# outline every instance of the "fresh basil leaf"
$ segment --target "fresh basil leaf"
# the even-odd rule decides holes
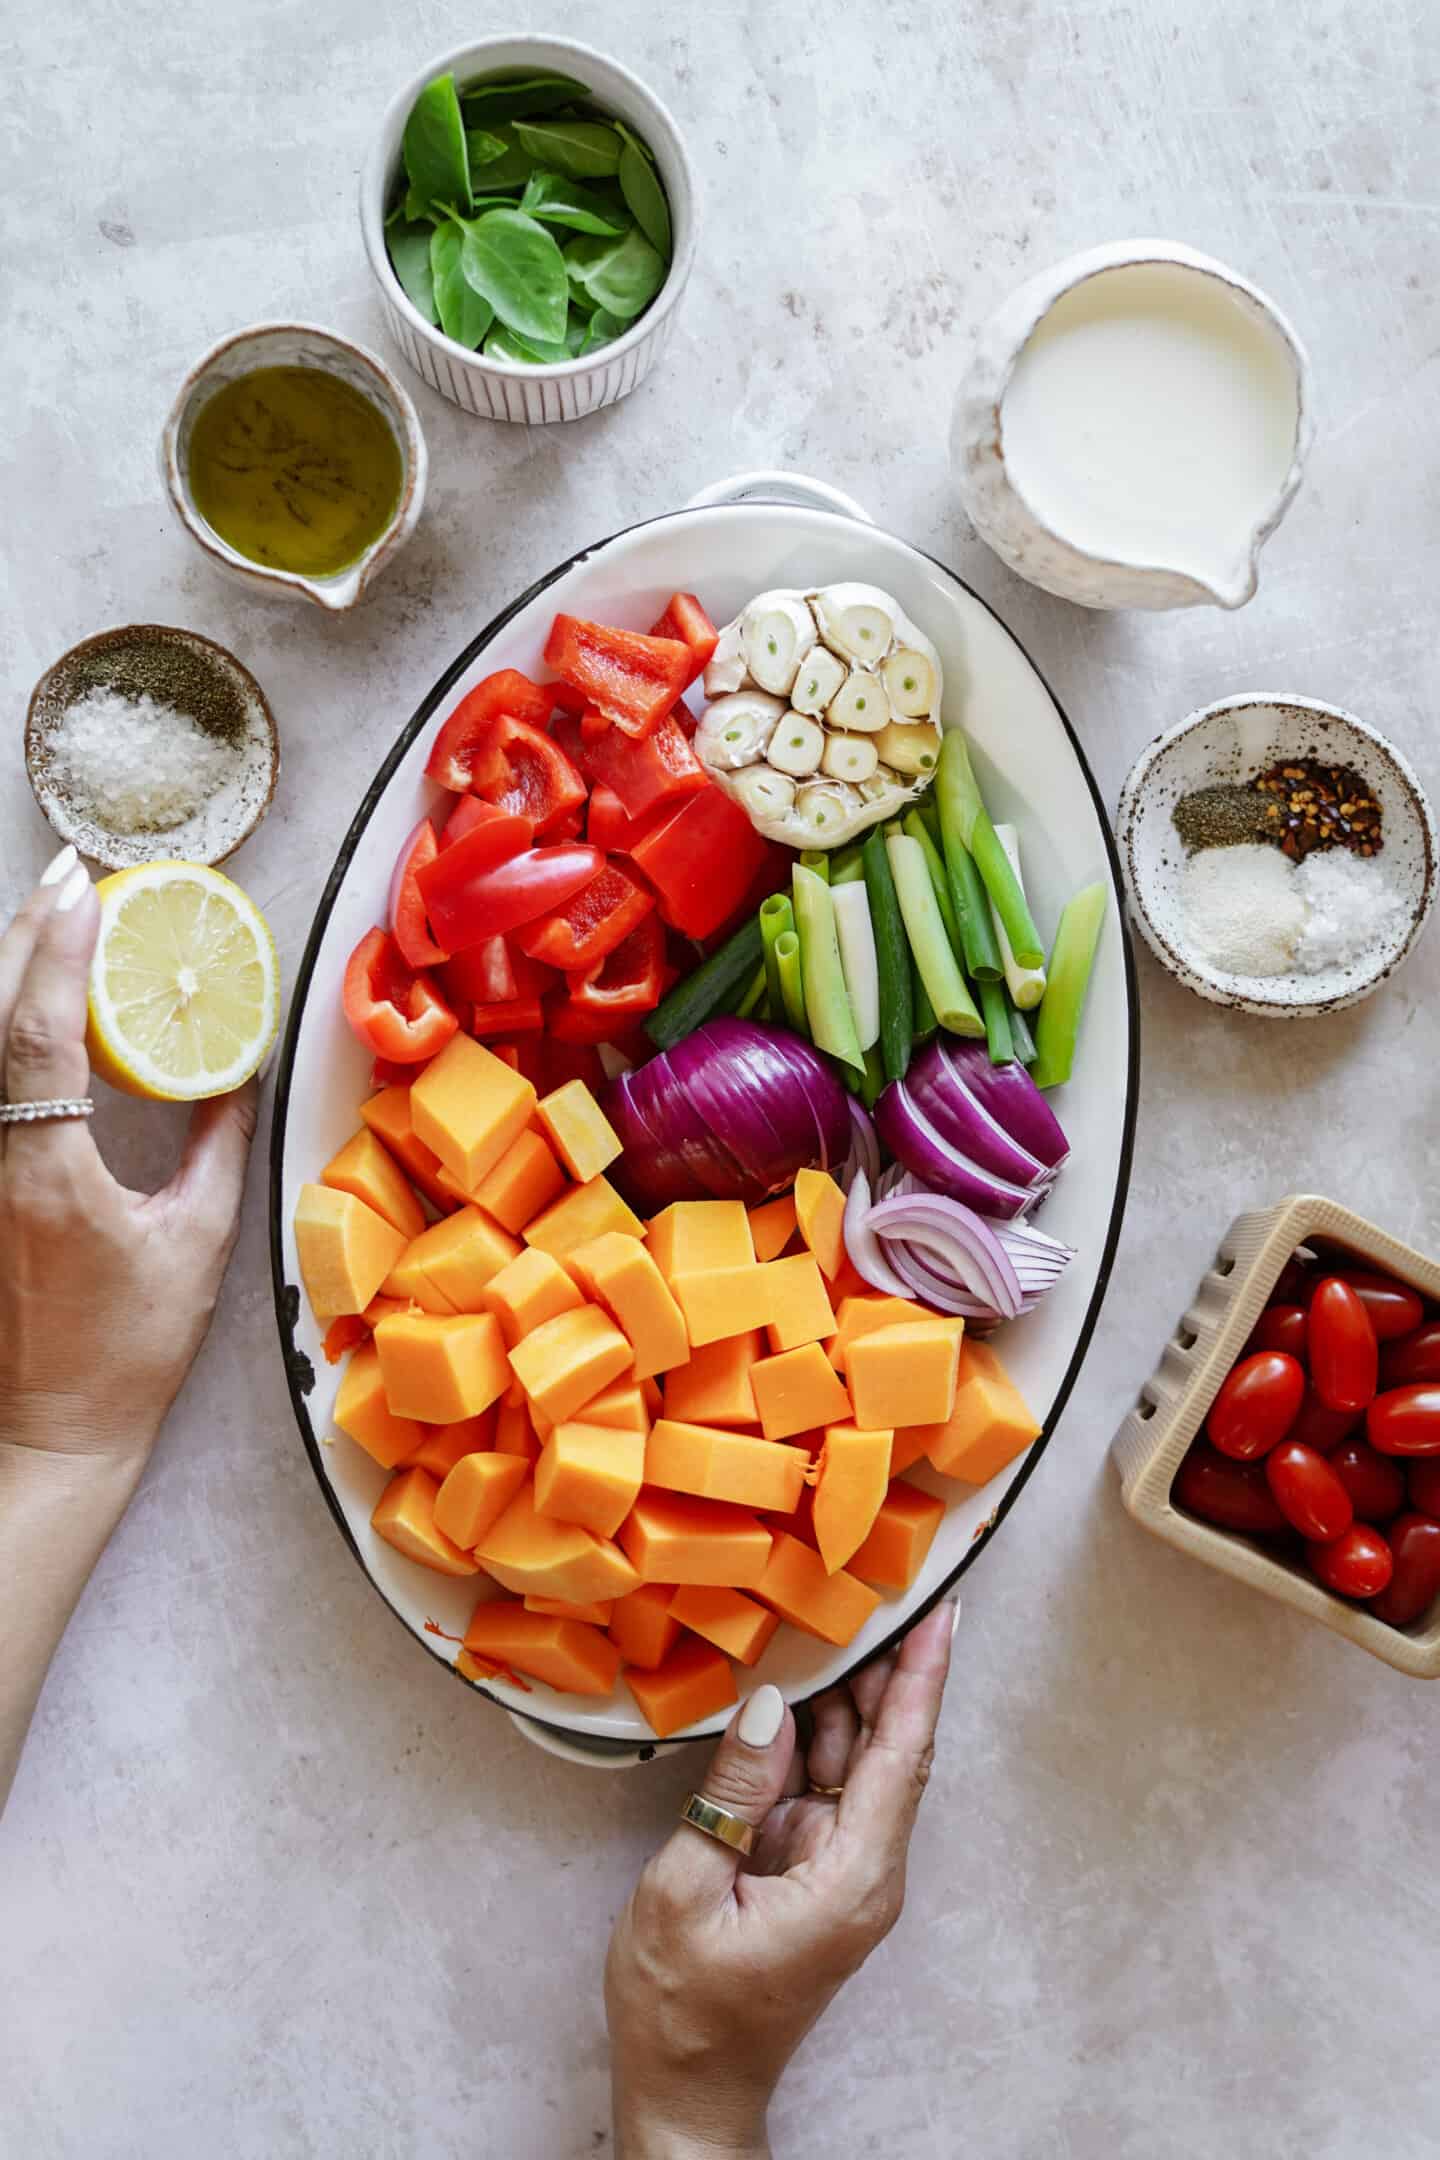
[[[414,104],[405,126],[402,145],[405,168],[412,187],[426,202],[449,203],[468,210],[472,201],[466,141],[453,75],[445,74],[427,85]]]
[[[407,222],[391,227],[387,233],[387,245],[392,266],[407,296],[427,322],[434,324],[439,321],[431,268],[430,247],[432,235],[428,225]]]
[[[648,306],[664,283],[668,264],[638,228],[610,245],[603,254],[574,263],[574,245],[566,253],[567,275],[573,273],[600,306],[627,321]]]
[[[634,138],[627,135],[619,160],[618,179],[626,204],[644,236],[667,261],[672,251],[672,229],[666,194],[647,153],[638,148]]]
[[[523,187],[537,167],[538,160],[519,144],[510,125],[502,124],[493,131],[486,129],[473,130],[487,141],[499,141],[504,149],[500,157],[483,156],[477,168],[480,187],[488,191]]]
[[[624,122],[617,117],[610,122],[626,143],[632,144],[652,165],[656,162],[649,145]]]
[[[625,219],[614,216],[600,197],[575,180],[556,173],[538,172],[528,182],[520,205],[522,211],[546,223],[562,225],[589,235],[620,236],[626,228]]]
[[[622,143],[615,128],[604,122],[558,118],[539,122],[516,121],[513,128],[518,142],[534,156],[538,166],[562,172],[573,178],[603,177],[617,173]]]
[[[524,337],[559,344],[565,333],[569,294],[565,261],[552,234],[539,222],[513,209],[499,208],[487,212],[466,226],[461,256],[463,274],[473,289],[491,304],[501,324]]]
[[[603,308],[597,307],[586,326],[586,334],[578,353],[583,356],[614,341],[629,328],[630,324]]]
[[[487,127],[504,120],[544,114],[589,95],[585,85],[562,75],[537,74],[513,79],[493,78],[467,83],[460,92],[466,124]]]
[[[466,148],[473,182],[476,171],[504,157],[508,147],[504,138],[482,127],[471,127],[465,131]]]
[[[486,338],[484,349],[485,356],[530,365],[551,364],[569,359],[572,355],[567,342],[532,339],[503,325],[497,325]]]
[[[471,287],[460,264],[465,232],[460,222],[448,220],[433,232],[430,242],[430,262],[438,321],[445,334],[470,350],[478,349],[495,318],[491,304]]]
[[[589,321],[582,315],[577,313],[572,307],[571,315],[567,327],[565,339],[566,350],[570,357],[577,357],[584,351],[589,334]]]

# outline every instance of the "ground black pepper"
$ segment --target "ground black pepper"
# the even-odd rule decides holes
[[[1204,849],[1254,842],[1264,837],[1267,808],[1250,785],[1216,785],[1194,791],[1175,804],[1173,822],[1188,852]]]

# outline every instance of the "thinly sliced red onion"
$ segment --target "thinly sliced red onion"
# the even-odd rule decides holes
[[[903,1243],[896,1241],[892,1249],[895,1265],[911,1292],[937,1311],[957,1315],[981,1328],[989,1328],[999,1324],[1003,1316],[987,1303],[955,1290],[947,1280],[937,1276]]]
[[[1022,1224],[999,1224],[995,1226],[1001,1245],[1010,1257],[1027,1301],[1034,1303],[1051,1288],[1076,1256],[1074,1250],[1027,1222]]]
[[[984,1043],[941,1038],[937,1046],[950,1069],[961,1077],[972,1095],[987,1108],[1012,1139],[1047,1166],[1058,1167],[1069,1153],[1069,1143],[1052,1109],[1024,1066],[1017,1061],[992,1065]]]
[[[1043,1161],[1014,1139],[986,1103],[971,1089],[962,1070],[949,1058],[939,1037],[913,1060],[903,1084],[912,1101],[940,1135],[989,1174],[1026,1188],[1053,1175]]]
[[[863,1171],[872,1194],[880,1176],[881,1158],[879,1143],[870,1117],[854,1096],[847,1096],[847,1104],[851,1125],[851,1149],[840,1177],[841,1186],[848,1194],[857,1171]]]
[[[843,1221],[843,1235],[846,1252],[859,1273],[873,1287],[887,1294],[904,1298],[911,1294],[881,1250],[880,1241],[870,1224],[872,1209],[869,1181],[864,1168],[854,1171],[847,1196]]]
[[[950,1196],[981,1214],[1009,1219],[1022,1214],[1036,1199],[1035,1188],[997,1177],[937,1130],[916,1104],[903,1080],[887,1086],[876,1106],[876,1122],[881,1141],[929,1189]]]
[[[938,1253],[959,1282],[985,1296],[996,1308],[1010,1315],[1018,1310],[1022,1292],[1014,1266],[990,1223],[948,1195],[929,1194],[924,1196],[908,1195],[883,1201],[871,1211],[870,1226],[879,1236],[902,1238]]]

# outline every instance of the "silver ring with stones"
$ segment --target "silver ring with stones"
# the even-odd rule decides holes
[[[0,1101],[0,1126],[75,1119],[90,1119],[95,1113],[95,1103],[91,1097],[42,1099],[31,1101]]]

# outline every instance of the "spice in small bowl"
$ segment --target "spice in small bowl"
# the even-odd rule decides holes
[[[110,870],[168,858],[213,865],[231,855],[260,823],[272,798],[279,768],[278,738],[269,705],[252,675],[224,648],[186,629],[142,624],[100,633],[69,650],[42,676],[30,699],[25,738],[26,767],[38,804],[58,835]]]

